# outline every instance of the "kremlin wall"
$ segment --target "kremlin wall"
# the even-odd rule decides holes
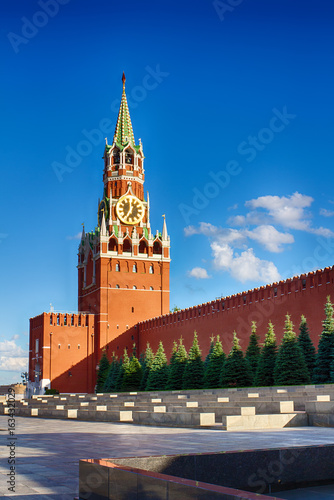
[[[192,343],[194,330],[196,329],[203,357],[208,353],[212,335],[220,335],[225,354],[231,349],[233,331],[236,330],[242,349],[247,349],[252,321],[256,321],[261,342],[263,342],[269,319],[274,325],[278,344],[282,338],[284,330],[285,314],[290,313],[297,334],[301,315],[306,315],[312,341],[317,347],[322,328],[322,322],[324,318],[324,306],[328,295],[334,298],[334,266],[276,283],[154,318],[134,324],[105,346],[110,360],[114,352],[119,358],[126,347],[130,354],[135,343],[138,355],[145,350],[148,341],[155,352],[161,339],[167,355],[170,357],[174,341],[182,337],[185,346],[188,351]],[[44,313],[30,320],[30,352],[35,352],[37,339],[45,339],[37,359],[43,367],[43,380],[52,380],[52,387],[64,392],[94,392],[97,365],[101,356],[101,351],[97,344],[98,340],[94,333],[97,328],[97,316],[93,314],[68,314]],[[30,379],[34,377],[34,360],[31,356]]]
[[[279,344],[284,332],[285,314],[290,314],[297,334],[302,313],[306,316],[312,341],[317,348],[322,328],[322,322],[324,318],[324,308],[327,296],[334,297],[334,266],[272,284],[216,300],[176,312],[143,321],[135,325],[107,345],[107,349],[110,354],[114,351],[119,357],[123,352],[124,348],[128,348],[130,353],[133,342],[137,343],[137,354],[145,350],[148,341],[154,352],[157,348],[160,340],[162,340],[166,353],[170,358],[174,340],[178,340],[182,336],[185,347],[188,351],[192,343],[194,330],[196,330],[203,357],[208,353],[212,336],[219,334],[226,355],[232,347],[233,330],[237,332],[241,347],[245,351],[248,345],[252,321],[256,321],[260,342],[263,342],[266,333],[269,320],[274,324],[276,336]]]

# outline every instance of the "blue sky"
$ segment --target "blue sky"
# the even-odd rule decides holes
[[[141,137],[145,154],[146,188],[150,192],[152,229],[161,229],[164,212],[171,237],[171,306],[190,306],[304,272],[333,265],[334,242],[333,145],[334,31],[334,6],[331,1],[249,0],[159,2],[151,0],[121,2],[70,0],[2,0],[1,5],[1,112],[0,255],[1,261],[0,314],[0,383],[19,381],[27,359],[29,318],[49,309],[51,302],[57,311],[75,311],[77,307],[77,237],[83,221],[87,230],[95,228],[98,197],[102,195],[102,156],[105,136],[112,139],[122,89],[121,74],[126,71],[126,88],[136,142]]]

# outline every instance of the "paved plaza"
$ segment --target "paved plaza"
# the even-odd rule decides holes
[[[78,495],[78,463],[80,458],[102,458],[200,452],[214,452],[228,450],[240,450],[323,444],[334,444],[334,428],[307,427],[303,428],[291,428],[260,431],[248,431],[232,432],[217,430],[139,426],[131,424],[92,422],[16,417],[15,440],[16,467],[15,494],[8,491],[7,476],[9,472],[8,457],[8,416],[0,416],[1,453],[0,458],[0,498],[20,500],[71,500]]]

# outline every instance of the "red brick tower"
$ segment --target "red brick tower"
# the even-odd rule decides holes
[[[169,313],[169,286],[170,240],[164,218],[162,232],[151,233],[149,195],[144,198],[144,156],[141,141],[136,146],[125,91],[125,77],[123,72],[123,93],[113,141],[111,145],[106,142],[104,154],[104,168],[103,177],[104,187],[103,196],[98,206],[98,224],[94,231],[87,233],[83,230],[78,256],[78,310],[96,314],[94,347],[98,350],[139,321]]]

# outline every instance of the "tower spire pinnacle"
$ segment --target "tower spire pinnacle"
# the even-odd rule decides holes
[[[135,143],[132,125],[128,106],[127,99],[125,91],[125,83],[126,79],[125,74],[123,71],[122,79],[123,85],[123,89],[120,107],[114,137],[114,141],[119,148],[123,150],[126,145],[130,143],[135,148]]]

